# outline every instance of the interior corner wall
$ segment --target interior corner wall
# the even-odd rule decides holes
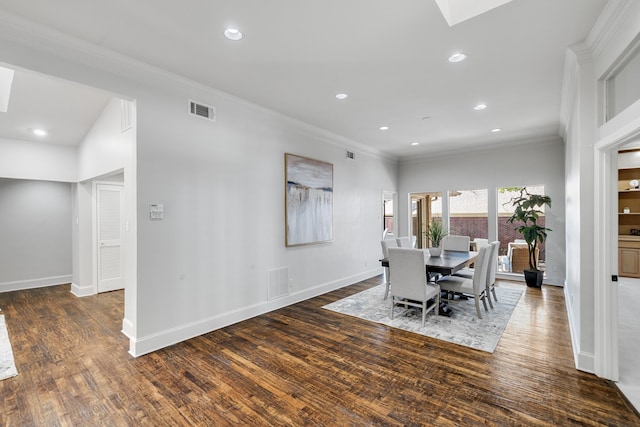
[[[566,231],[567,251],[567,261],[571,266],[567,272],[565,295],[571,330],[576,368],[593,373],[594,365],[594,320],[593,315],[594,293],[594,240],[593,236],[594,218],[593,206],[594,200],[594,166],[593,145],[595,141],[595,125],[597,117],[595,99],[597,86],[593,76],[593,65],[591,61],[582,59],[576,66],[576,88],[572,112],[565,138],[566,148],[566,206],[568,227]]]
[[[32,180],[8,179],[0,178],[0,234],[0,292],[69,283],[71,276],[71,184],[67,183]]]
[[[547,255],[547,283],[563,286],[565,277],[565,211],[563,203],[565,198],[564,177],[564,145],[560,137],[550,139],[514,145],[505,145],[503,148],[461,152],[454,155],[442,156],[423,159],[411,159],[400,162],[399,173],[398,210],[399,214],[399,235],[407,235],[409,231],[409,194],[423,192],[440,192],[445,195],[452,190],[488,189],[490,195],[502,187],[544,184],[546,194],[552,198],[552,208],[546,211],[546,225],[553,230],[549,235],[546,245]],[[490,206],[489,215],[498,208]]]
[[[97,294],[97,284],[94,272],[96,268],[95,231],[93,224],[95,220],[93,182],[97,180],[123,182],[125,195],[124,212],[125,221],[129,224],[123,240],[123,249],[125,253],[124,278],[126,288],[132,289],[135,285],[135,269],[131,265],[136,263],[135,248],[135,201],[133,197],[135,176],[135,165],[133,161],[135,148],[135,119],[131,128],[123,130],[121,120],[122,111],[120,98],[112,97],[83,139],[78,148],[78,175],[80,182],[75,188],[74,221],[74,252],[74,272],[71,292],[78,296]],[[127,310],[128,305],[125,297],[125,318],[132,313],[131,307]]]
[[[131,353],[137,356],[215,329],[369,278],[382,272],[379,262],[382,231],[382,190],[396,190],[397,162],[345,139],[204,86],[111,54],[97,47],[80,51],[54,37],[43,38],[18,26],[4,25],[0,37],[0,48],[7,63],[128,96],[136,100],[137,124],[133,170],[137,229],[130,231],[137,236],[137,269],[134,288],[125,289],[125,313],[133,300],[135,319],[129,330]],[[284,156],[287,152],[329,162],[334,165],[333,242],[285,248],[284,191]],[[278,299],[268,300],[268,271],[283,267],[288,269],[288,295]],[[217,121],[213,122],[187,114],[187,99],[194,99],[216,107]],[[164,203],[164,220],[149,219],[149,204]],[[356,161],[345,158],[345,147],[356,153]],[[126,186],[130,181],[125,170]]]
[[[134,353],[139,354],[165,343],[200,334],[261,313],[309,298],[380,273],[380,242],[382,234],[382,191],[396,188],[396,162],[356,150],[356,161],[345,158],[345,141],[327,133],[235,99],[193,87],[175,87],[175,93],[154,92],[138,97],[138,283],[138,339]],[[332,163],[334,173],[333,242],[285,248],[284,191],[284,153],[291,153]],[[289,295],[276,300],[268,300],[268,271],[282,267],[288,268]],[[195,99],[215,107],[218,115],[215,123],[187,114],[185,99]],[[164,204],[164,220],[149,220],[150,204]]]
[[[595,46],[589,46],[587,54],[584,46],[578,46],[574,52],[576,69],[574,78],[575,92],[565,138],[566,152],[566,164],[567,262],[571,267],[567,269],[567,284],[565,292],[577,369],[594,373],[595,335],[595,288],[594,271],[595,245],[600,243],[594,241],[595,218],[594,211],[594,146],[603,139],[614,138],[618,134],[623,135],[629,127],[637,126],[640,102],[636,103],[611,120],[599,126],[598,117],[598,107],[601,102],[598,97],[598,80],[603,79],[640,33],[640,3],[632,1],[625,1],[617,4],[625,11],[616,17],[616,24],[610,28],[605,28],[606,36],[600,34]]]

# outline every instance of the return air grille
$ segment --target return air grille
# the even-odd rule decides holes
[[[211,106],[204,104],[191,100],[189,100],[189,113],[198,117],[204,118],[216,122],[216,115],[215,108]]]

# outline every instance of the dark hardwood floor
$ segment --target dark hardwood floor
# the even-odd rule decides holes
[[[576,370],[574,366],[562,288],[526,289],[494,354],[490,354],[324,310],[321,306],[382,282],[378,277],[202,336],[135,359],[128,354],[128,340],[120,333],[123,314],[123,291],[82,298],[69,294],[69,285],[0,294],[0,307],[6,319],[19,375],[0,382],[0,426],[169,426],[192,425],[300,426],[419,425],[450,426],[558,426],[573,425],[640,426],[640,420],[612,383]]]

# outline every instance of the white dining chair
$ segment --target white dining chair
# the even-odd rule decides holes
[[[390,293],[391,297],[391,307],[390,316],[392,320],[394,316],[394,309],[396,305],[419,307],[422,309],[422,326],[425,326],[427,312],[434,310],[435,314],[439,314],[440,296],[441,288],[436,284],[429,284],[426,279],[425,270],[424,252],[419,249],[393,248],[389,248],[389,268],[394,277],[393,282],[393,286]],[[430,300],[434,300],[432,304],[428,304]]]
[[[469,251],[470,245],[470,237],[468,236],[452,235],[448,235],[443,238],[442,242],[442,246],[443,250],[458,251]]]
[[[396,239],[398,247],[405,248],[413,248],[410,237],[399,237]]]
[[[454,275],[446,276],[438,280],[438,284],[442,291],[474,297],[475,305],[478,317],[482,319],[479,304],[480,300],[482,301],[486,312],[488,309],[486,300],[487,296],[487,288],[486,284],[488,263],[491,250],[491,245],[481,248],[475,261],[475,267],[473,276],[471,279]]]
[[[389,255],[388,248],[396,248],[398,247],[396,239],[387,239],[381,241],[382,252],[383,254],[383,258],[389,259]],[[386,287],[384,297],[385,301],[387,299],[390,289],[390,269],[387,267],[385,267],[385,275],[386,281],[385,283]]]
[[[496,302],[498,301],[495,291],[495,283],[498,260],[498,256],[500,244],[500,241],[495,241],[487,245],[488,251],[488,257],[487,276],[485,286],[486,284],[486,293],[489,305],[492,309],[494,308],[491,300],[490,293],[492,293]],[[456,276],[471,279],[474,274],[473,270],[464,269],[453,274]]]

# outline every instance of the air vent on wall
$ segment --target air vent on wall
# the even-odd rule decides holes
[[[196,116],[210,120],[216,122],[216,115],[215,108],[189,99],[189,113]]]
[[[355,160],[355,153],[351,151],[347,150],[346,151],[346,158],[348,159]]]

